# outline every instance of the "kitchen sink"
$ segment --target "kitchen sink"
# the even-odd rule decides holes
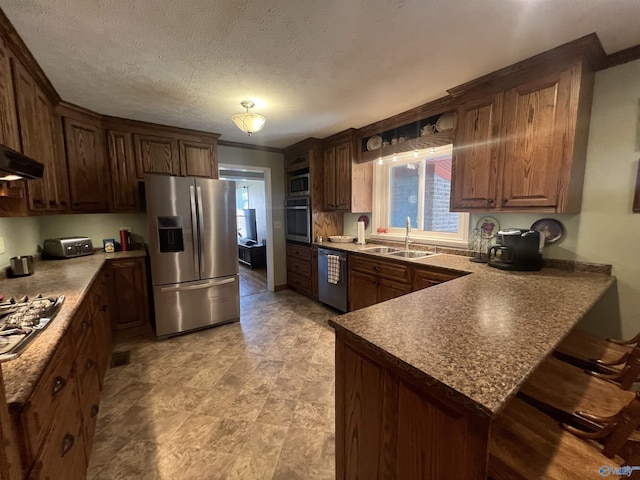
[[[398,252],[401,250],[396,248],[383,246],[378,246],[380,247],[372,247],[359,250],[363,252],[376,253],[387,253]]]
[[[403,250],[401,251],[397,251],[390,253],[389,254],[389,255],[408,258],[420,258],[428,256],[434,254],[427,252],[423,251]]]

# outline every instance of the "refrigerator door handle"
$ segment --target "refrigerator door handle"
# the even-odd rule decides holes
[[[203,218],[204,214],[203,210],[202,191],[201,187],[197,185],[197,195],[198,217],[198,240],[200,248],[200,273],[203,274],[205,273],[205,248],[203,239],[204,237],[204,222]]]
[[[190,186],[190,196],[191,212],[192,234],[193,257],[194,265],[194,272],[199,273],[198,255],[199,251],[199,235],[197,221],[197,216],[195,190],[195,186]]]
[[[177,285],[165,287],[161,287],[161,292],[188,291],[193,290],[206,289],[223,285],[235,282],[237,278],[233,277],[224,280],[208,282],[209,283],[202,284],[185,286]]]

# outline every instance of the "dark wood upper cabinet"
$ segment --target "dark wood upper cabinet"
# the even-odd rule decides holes
[[[575,213],[580,211],[593,83],[593,74],[579,62],[553,73],[533,79],[498,93],[493,93],[458,106],[454,144],[451,207],[452,211],[532,211],[562,213]]]
[[[101,126],[69,117],[64,117],[64,128],[71,203],[72,210],[85,211],[107,212],[109,207],[107,171],[104,156],[103,132]]]
[[[138,211],[138,192],[137,188],[138,180],[136,177],[135,160],[132,141],[132,133],[124,131],[107,130],[108,152],[108,158],[112,184],[111,211]]]
[[[179,143],[180,154],[181,174],[185,176],[195,176],[209,178],[218,178],[218,168],[216,154],[216,144],[180,140]]]
[[[21,151],[17,113],[16,110],[13,82],[11,75],[10,54],[7,48],[4,40],[0,37],[0,143],[17,151]]]
[[[498,94],[462,105],[457,109],[457,129],[455,141],[456,148],[453,155],[452,174],[452,203],[457,208],[493,208],[498,194],[496,190],[500,157],[500,129],[501,125],[503,96]]]
[[[59,146],[55,143],[60,141],[56,131],[56,124],[58,118],[54,111],[53,104],[38,86],[31,75],[17,59],[12,58],[11,64],[12,68],[22,152],[26,155],[44,164],[45,168],[42,179],[30,180],[27,184],[28,199],[29,209],[33,211],[63,211],[68,209],[68,199],[66,190],[60,183],[66,181],[66,169],[64,163],[64,159],[59,157]]]
[[[143,179],[146,173],[152,173],[172,175],[176,176],[180,174],[180,168],[178,142],[175,138],[149,135],[134,134],[134,139],[136,159],[136,171],[138,178]]]
[[[324,164],[323,162],[324,184],[323,207],[325,211],[368,212],[372,209],[373,171],[373,163],[358,164],[356,160],[356,148],[355,143],[356,131],[352,129],[335,135],[323,141]]]

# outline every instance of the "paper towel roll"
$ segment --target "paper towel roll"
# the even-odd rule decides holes
[[[358,221],[357,224],[358,224],[357,235],[357,243],[363,245],[365,244],[365,226],[363,221]]]

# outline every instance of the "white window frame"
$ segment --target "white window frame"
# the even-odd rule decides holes
[[[419,158],[424,159],[441,157],[452,152],[452,144],[439,147],[418,151],[418,155],[414,152],[406,152],[395,155],[380,158],[374,165],[372,227],[373,225],[371,239],[382,240],[405,241],[406,228],[388,227],[389,209],[390,167],[414,162]],[[458,212],[458,229],[457,233],[418,230],[416,225],[412,225],[410,237],[411,242],[456,247],[468,247],[469,237],[470,213]],[[418,212],[418,218],[422,218],[424,199],[424,185],[421,181],[419,187]],[[377,227],[387,228],[387,233],[377,233]],[[421,162],[421,169],[425,169],[425,162]]]

